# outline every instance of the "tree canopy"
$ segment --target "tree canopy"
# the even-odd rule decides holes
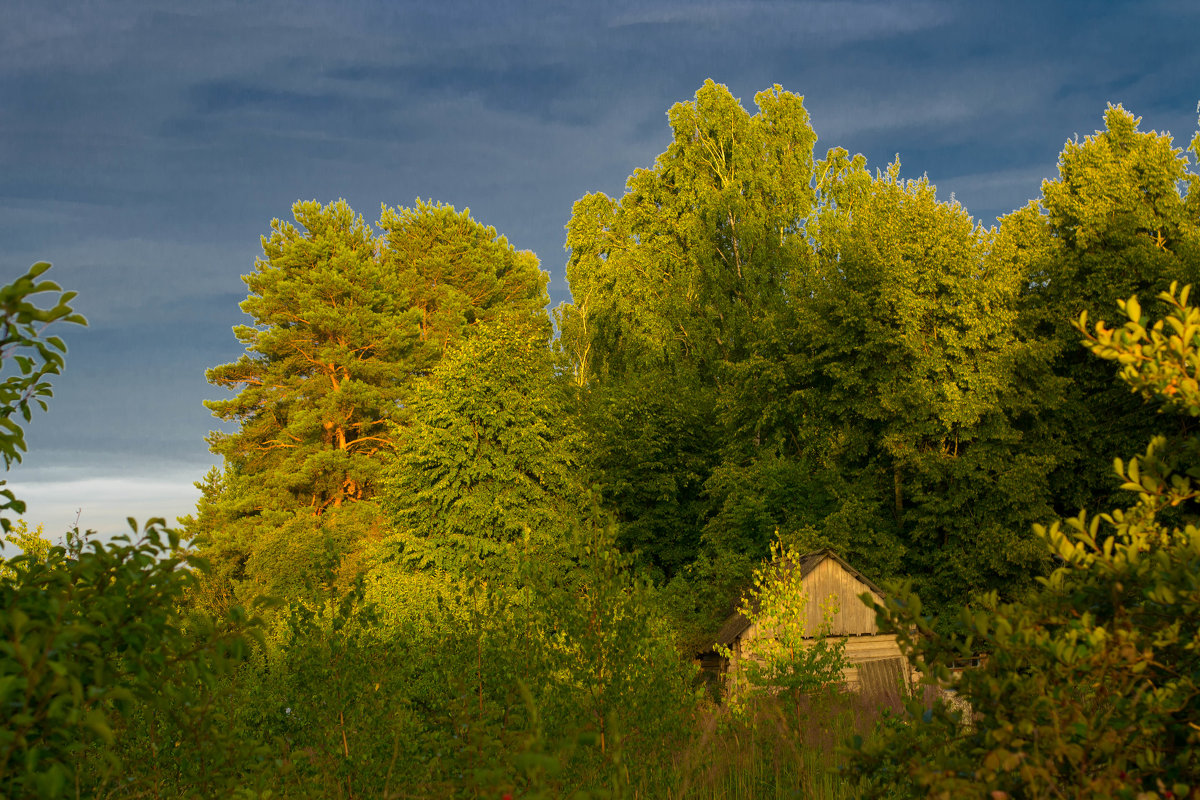
[[[1154,424],[1142,414],[1139,403],[1114,379],[1114,369],[1082,349],[1072,323],[1082,311],[1102,312],[1132,294],[1154,299],[1174,281],[1193,284],[1200,279],[1200,178],[1169,134],[1139,129],[1140,120],[1121,107],[1109,107],[1104,115],[1105,129],[1079,140],[1068,141],[1060,157],[1058,178],[1043,182],[1041,198],[1000,221],[1003,232],[1009,233],[1028,274],[1020,320],[1023,335],[1042,345],[1048,356],[1049,375],[1042,377],[1043,395],[1039,436],[1052,442],[1058,467],[1049,475],[1058,513],[1071,514],[1084,507],[1106,507],[1117,501],[1117,487],[1107,467],[1109,454],[1136,451],[1154,431]],[[1176,423],[1187,428],[1191,423],[1179,416]]]
[[[563,538],[586,499],[577,471],[578,438],[568,386],[556,369],[543,326],[530,327],[527,320],[500,319],[480,328],[447,354],[417,387],[411,423],[384,480],[383,505],[392,522],[394,542],[410,564],[461,573],[507,574],[515,567],[518,553],[552,562],[562,550]]]
[[[238,361],[210,369],[209,382],[237,392],[235,397],[205,403],[218,418],[238,424],[234,433],[215,432],[209,439],[214,452],[225,457],[225,473],[209,476],[199,516],[190,524],[232,580],[252,575],[257,584],[288,595],[301,591],[296,582],[324,569],[357,571],[356,559],[365,541],[382,538],[382,519],[374,502],[382,467],[405,441],[417,383],[467,330],[502,315],[548,330],[546,278],[532,253],[515,251],[502,236],[452,207],[419,202],[415,209],[383,209],[379,235],[342,200],[325,206],[313,201],[294,205],[295,224],[275,220],[253,272],[244,278],[250,293],[242,308],[255,323],[234,329],[247,351]]]
[[[1182,453],[1153,436],[1143,454],[1116,460],[1114,471],[1127,502],[1109,513],[1081,514],[1036,530],[1040,542],[1057,565],[1030,596],[1006,602],[991,592],[976,608],[964,611],[957,631],[939,634],[923,611],[920,598],[904,588],[877,608],[881,629],[899,636],[927,685],[959,693],[969,704],[971,718],[943,704],[925,712],[915,700],[911,705],[912,720],[858,746],[855,768],[871,777],[870,797],[1015,797],[1019,796],[1110,797],[1192,797],[1200,777],[1200,732],[1194,721],[1200,713],[1200,530],[1197,519],[1195,459],[1200,443],[1193,433]],[[1200,310],[1189,304],[1189,289],[1173,286],[1158,298],[1170,311],[1153,322],[1133,296],[1120,304],[1128,322],[1116,329],[1099,323],[1089,331],[1086,313],[1078,321],[1094,354],[1119,366],[1121,380],[1140,396],[1193,417],[1200,413],[1200,393],[1195,376],[1200,359]],[[952,679],[950,666],[984,652],[983,664]]]
[[[89,544],[76,532],[55,548],[18,520],[7,537],[27,553],[0,561],[0,701],[12,723],[0,729],[0,792],[6,796],[489,797],[863,796],[876,797],[1200,797],[1200,640],[1200,314],[1185,287],[1200,267],[1200,179],[1172,140],[1114,106],[1095,135],[1069,142],[1039,198],[987,229],[930,183],[833,146],[820,159],[803,99],[776,86],[756,96],[754,113],[712,81],[668,112],[672,141],[650,167],[633,171],[620,198],[590,193],[576,203],[566,229],[571,300],[547,315],[547,277],[534,257],[456,208],[429,202],[383,211],[374,227],[344,203],[297,202],[291,223],[274,220],[247,283],[241,357],[207,372],[231,396],[207,404],[230,428],[209,438],[223,462],[201,481],[202,498],[181,534],[152,519],[131,542]],[[925,684],[903,714],[880,714],[875,699],[842,692],[845,643],[805,626],[797,559],[828,546],[890,589],[876,609],[881,632],[902,644]],[[43,325],[80,320],[38,264],[0,294],[0,448],[8,464],[25,451],[21,423],[47,395],[64,347]],[[724,674],[754,691],[711,703],[695,661],[716,667],[715,630],[748,585],[741,612],[759,626],[749,662]],[[854,728],[865,737],[847,754],[834,740]],[[1118,307],[1126,322],[1088,324]],[[21,508],[8,492],[0,511]]]

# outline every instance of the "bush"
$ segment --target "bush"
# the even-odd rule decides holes
[[[922,613],[920,600],[908,590],[895,591],[877,610],[881,628],[897,634],[926,684],[957,693],[969,703],[970,716],[941,703],[928,710],[910,703],[908,724],[894,724],[857,746],[853,768],[866,775],[866,797],[1200,797],[1200,609],[1200,529],[1196,526],[1200,480],[1200,439],[1194,432],[1172,439],[1156,437],[1141,456],[1114,465],[1125,489],[1137,498],[1129,508],[1034,529],[1059,565],[1029,599],[1001,604],[994,593],[963,612],[959,633],[940,633]],[[1137,392],[1172,409],[1200,417],[1200,309],[1187,305],[1188,289],[1160,295],[1173,313],[1148,327],[1135,297],[1120,305],[1130,321],[1115,331],[1099,323],[1087,339],[1094,353],[1122,365],[1121,378]],[[951,678],[950,664],[986,650],[983,665]],[[1078,325],[1086,332],[1086,314]]]
[[[163,783],[164,752],[187,753],[190,764],[172,758],[173,783],[206,797],[221,784],[220,756],[228,747],[227,725],[211,713],[220,681],[244,651],[243,621],[235,617],[217,624],[185,617],[179,608],[185,593],[194,582],[195,561],[179,547],[179,537],[159,520],[150,520],[135,543],[122,536],[109,544],[88,543],[75,532],[67,547],[52,547],[42,560],[26,554],[7,561],[11,573],[0,580],[0,707],[5,707],[8,724],[0,730],[0,794],[12,798],[95,794],[140,783]],[[128,747],[134,737],[150,750]],[[132,730],[149,730],[151,737],[135,737]]]

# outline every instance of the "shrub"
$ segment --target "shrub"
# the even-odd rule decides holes
[[[1200,479],[1200,438],[1193,432],[1173,438],[1154,437],[1143,455],[1114,465],[1125,489],[1136,498],[1129,508],[1091,517],[1084,515],[1035,530],[1059,566],[1022,602],[1001,603],[994,593],[963,613],[958,633],[939,633],[911,590],[896,591],[876,608],[881,628],[896,633],[927,685],[958,692],[974,710],[969,719],[942,703],[928,710],[911,703],[909,722],[887,726],[879,736],[857,743],[853,768],[866,775],[866,797],[1200,797],[1200,602],[1200,528],[1196,527]],[[1166,318],[1148,326],[1135,297],[1121,304],[1129,322],[1115,331],[1099,324],[1087,335],[1085,314],[1078,323],[1095,354],[1121,364],[1121,379],[1149,400],[1200,417],[1200,309],[1188,305],[1188,291],[1173,288],[1159,297],[1172,309]],[[989,653],[982,666],[951,679],[950,663],[983,649]]]
[[[161,780],[158,746],[171,750],[181,746],[197,762],[189,767],[174,764],[177,781],[207,795],[221,774],[211,752],[226,737],[221,721],[208,715],[219,679],[243,652],[242,620],[234,618],[215,625],[187,619],[179,609],[184,593],[194,581],[195,561],[179,547],[178,534],[151,519],[135,543],[123,536],[107,544],[86,541],[75,532],[67,547],[51,547],[43,560],[24,554],[6,562],[12,573],[0,579],[0,704],[9,723],[0,730],[0,793],[7,797],[57,797],[81,792],[98,794],[104,786]],[[189,733],[187,740],[150,741],[151,751],[128,752],[126,733],[155,717],[170,721],[177,735]]]

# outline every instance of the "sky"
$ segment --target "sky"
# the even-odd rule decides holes
[[[551,277],[552,303],[569,299],[563,244],[573,202],[589,191],[619,195],[633,170],[650,166],[671,140],[665,112],[675,103],[691,99],[707,77],[725,85],[752,111],[754,93],[777,84],[804,97],[819,139],[816,153],[840,145],[882,168],[898,154],[906,177],[929,176],[944,200],[954,196],[985,226],[1038,195],[1066,141],[1101,128],[1106,103],[1121,104],[1184,147],[1197,128],[1200,2],[952,2],[751,0],[727,2],[391,1],[77,0],[0,0],[0,283],[9,283],[37,260],[55,264],[47,276],[74,292],[89,327],[58,326],[70,350],[49,411],[26,425],[29,454],[4,477],[29,507],[24,518],[56,538],[75,522],[106,535],[127,530],[126,516],[175,518],[193,511],[199,480],[215,462],[204,436],[218,425],[201,403],[225,393],[205,383],[204,371],[241,355],[230,328],[247,321],[238,308],[263,235],[299,199],[344,200],[371,221],[381,206],[412,206],[418,197],[454,204],[538,255]]]

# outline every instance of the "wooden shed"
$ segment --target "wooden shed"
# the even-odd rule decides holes
[[[866,692],[872,696],[889,697],[896,695],[900,687],[910,687],[912,679],[911,670],[899,648],[894,634],[881,634],[876,624],[874,611],[862,602],[860,595],[869,592],[877,600],[882,600],[884,592],[830,549],[804,554],[784,568],[799,571],[801,589],[807,596],[804,631],[816,633],[824,620],[822,605],[832,598],[837,610],[831,619],[830,637],[845,637],[848,666],[843,672],[847,688]],[[712,651],[701,655],[701,664],[718,669],[736,684],[739,659],[745,657],[746,645],[750,640],[769,634],[739,612],[731,615],[718,632],[717,643],[730,649],[732,655],[727,661]]]

